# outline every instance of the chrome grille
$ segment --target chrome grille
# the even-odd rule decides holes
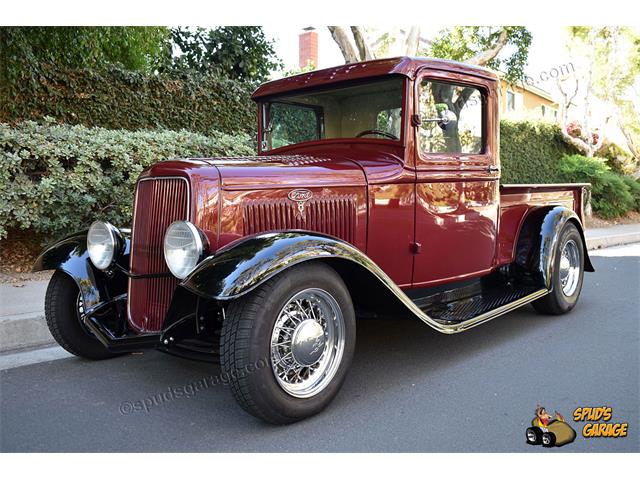
[[[170,272],[164,260],[163,243],[165,231],[171,223],[177,220],[187,220],[189,215],[188,183],[186,179],[179,177],[156,177],[142,180],[138,183],[135,202],[130,259],[130,272],[135,275],[166,273]],[[160,331],[178,281],[174,276],[155,278],[129,279],[128,303],[129,324],[138,332],[153,332]]]

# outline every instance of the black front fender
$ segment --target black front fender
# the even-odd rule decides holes
[[[190,275],[181,284],[184,288],[202,297],[218,300],[229,300],[241,296],[285,269],[302,262],[317,259],[338,258],[350,260],[386,277],[384,273],[365,255],[350,244],[333,237],[313,232],[296,231],[264,233],[245,238],[224,248],[202,261]]]
[[[87,231],[82,231],[71,235],[47,247],[36,260],[31,271],[56,270],[64,272],[74,279],[79,288],[82,295],[85,309],[89,309],[101,302],[126,292],[126,281],[118,274],[110,276],[95,268],[90,261],[86,245]],[[128,270],[129,239],[123,236],[125,241],[124,250],[118,258],[118,263]]]

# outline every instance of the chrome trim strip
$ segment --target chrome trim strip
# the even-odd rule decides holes
[[[542,288],[520,299],[460,323],[454,324],[432,318],[420,309],[380,267],[361,251],[341,240],[327,235],[302,231],[291,231],[287,232],[273,232],[254,235],[228,245],[203,261],[196,268],[180,285],[197,295],[221,301],[233,300],[247,293],[287,268],[309,260],[333,258],[351,261],[359,265],[372,274],[384,285],[419,319],[440,333],[449,334],[459,333],[481,324],[528,303],[549,293],[546,288]]]

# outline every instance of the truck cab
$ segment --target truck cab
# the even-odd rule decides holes
[[[500,185],[498,77],[488,70],[455,62],[404,57],[365,62],[307,73],[263,84],[253,94],[258,113],[257,153],[254,157],[181,159],[159,162],[143,172],[138,180],[131,231],[98,220],[85,232],[68,237],[47,249],[36,262],[36,269],[56,269],[48,294],[47,317],[55,338],[69,351],[91,359],[150,348],[199,359],[218,360],[232,379],[232,392],[243,409],[271,423],[290,423],[317,413],[331,401],[344,381],[355,347],[355,325],[367,314],[411,315],[442,334],[460,333],[529,303],[544,314],[561,314],[572,310],[578,301],[585,271],[593,271],[585,245],[582,223],[588,196],[587,184],[545,185]]]

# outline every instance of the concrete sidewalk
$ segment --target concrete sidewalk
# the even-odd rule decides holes
[[[8,354],[20,349],[35,348],[50,345],[55,343],[48,330],[44,317],[44,297],[48,281],[27,282],[23,287],[16,287],[10,284],[0,284],[0,354]],[[640,242],[640,224],[632,224],[596,229],[588,229],[586,233],[587,243],[589,250]]]

